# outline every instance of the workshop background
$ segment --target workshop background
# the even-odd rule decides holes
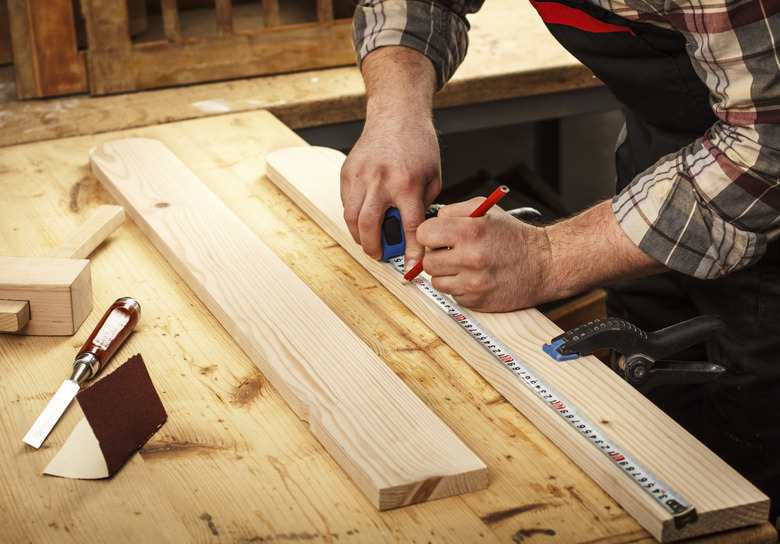
[[[451,132],[442,134],[443,178],[447,187],[486,172],[495,176],[522,164],[536,173],[557,192],[566,208],[575,211],[611,194],[614,172],[612,152],[623,117],[616,110],[568,117],[546,124],[540,135],[539,123],[513,124],[488,129]],[[5,103],[20,98],[41,98],[89,92],[96,94],[136,89],[131,83],[95,83],[83,69],[85,55],[98,57],[101,51],[89,51],[88,36],[98,34],[96,21],[84,16],[80,0],[48,0],[44,10],[35,11],[38,1],[0,0],[0,96]],[[258,37],[271,24],[281,27],[295,23],[317,21],[316,4],[310,0],[285,0],[271,12],[259,1],[233,0],[231,13],[220,13],[211,0],[180,0],[172,5],[177,8],[174,21],[163,12],[173,4],[163,0],[128,0],[126,16],[121,10],[110,10],[114,28],[128,28],[133,47],[165,39],[208,37],[216,31],[222,35],[244,32],[256,32]],[[225,72],[225,78],[286,71],[303,67],[300,60],[288,60],[270,67],[244,66],[242,74]],[[212,80],[220,74],[210,70],[199,75],[172,75],[166,80],[145,84],[152,87]],[[336,0],[333,4],[332,20],[341,21],[346,28],[355,0]],[[324,66],[344,63],[345,45],[340,44],[341,51],[324,54],[314,62]],[[345,140],[334,146],[347,152],[349,139],[357,137],[359,127],[353,125]],[[101,2],[90,0],[84,3],[97,11],[105,8]],[[201,61],[213,69],[212,59]],[[15,41],[17,62],[15,67],[13,44]],[[93,80],[101,76],[93,73]]]

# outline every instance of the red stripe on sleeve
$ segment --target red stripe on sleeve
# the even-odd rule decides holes
[[[626,31],[635,34],[631,28],[624,26],[605,23],[589,15],[578,9],[554,2],[543,2],[536,0],[529,0],[546,24],[559,24],[574,27],[584,31],[596,33],[619,32]]]

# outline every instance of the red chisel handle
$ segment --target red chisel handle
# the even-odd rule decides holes
[[[106,312],[76,357],[74,364],[74,371],[71,379],[79,383],[94,378],[105,365],[131,333],[140,318],[140,306],[136,300],[128,297],[124,297],[115,301]]]

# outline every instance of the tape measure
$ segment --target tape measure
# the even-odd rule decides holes
[[[406,245],[402,225],[400,214],[397,208],[391,207],[385,213],[381,228],[381,243],[383,252],[382,261],[387,261],[391,258],[404,254]]]
[[[696,521],[698,517],[695,507],[677,493],[610,438],[595,424],[585,416],[541,377],[446,295],[434,289],[429,281],[419,276],[412,281],[424,294],[453,319],[488,351],[495,358],[508,369],[540,399],[605,455],[649,495],[672,515],[675,525],[678,529]],[[399,273],[404,274],[404,257],[400,255],[386,259]]]

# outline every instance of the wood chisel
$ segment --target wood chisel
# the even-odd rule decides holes
[[[37,449],[41,445],[79,390],[81,383],[92,379],[102,370],[113,355],[133,330],[140,317],[140,306],[135,299],[124,297],[115,301],[101,319],[75,358],[71,377],[64,382],[28,432],[23,441]]]

